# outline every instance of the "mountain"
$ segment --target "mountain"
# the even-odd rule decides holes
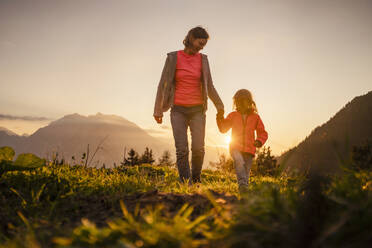
[[[364,95],[356,97],[338,112],[326,123],[314,129],[310,135],[296,147],[288,151],[279,157],[279,162],[285,166],[287,170],[296,169],[306,169],[314,167],[322,171],[337,171],[341,162],[349,159],[353,146],[363,145],[368,140],[372,143],[372,90]]]
[[[129,121],[122,117],[114,115],[105,115],[98,112],[96,115],[84,116],[77,114],[66,115],[62,118],[52,122],[47,126],[39,129],[31,135],[27,136],[26,135],[20,136],[5,128],[0,128],[0,146],[10,146],[14,148],[17,154],[22,153],[33,153],[43,158],[51,159],[57,152],[59,159],[63,158],[68,162],[72,162],[72,155],[79,163],[83,153],[87,153],[88,145],[90,157],[96,152],[90,166],[100,166],[104,163],[107,167],[111,167],[114,163],[118,164],[123,161],[124,149],[128,152],[130,148],[134,148],[141,155],[144,151],[145,147],[152,149],[156,159],[160,157],[165,150],[169,150],[172,155],[172,159],[175,163],[176,158],[173,138],[156,138],[150,135],[134,123]],[[217,161],[220,153],[227,153],[227,149],[205,146],[206,152],[204,161],[204,168],[209,167],[209,161]]]
[[[10,130],[3,127],[0,127],[0,135],[3,134],[10,136],[18,136],[18,135]]]
[[[6,129],[0,129],[0,146],[8,145],[14,147],[17,153],[30,152],[42,157],[50,158],[57,153],[60,159],[61,157],[70,162],[73,155],[77,161],[81,159],[83,153],[87,151],[89,144],[89,151],[90,157],[97,151],[92,161],[91,165],[102,165],[104,162],[108,167],[123,160],[124,148],[128,152],[131,147],[141,154],[147,146],[153,150],[156,156],[160,156],[164,150],[170,150],[171,146],[151,136],[134,123],[116,115],[106,115],[99,113],[95,115],[85,116],[77,114],[67,115],[62,118],[52,122],[47,126],[39,129],[30,136],[19,136]]]
[[[0,128],[0,147],[5,145],[13,147],[17,147],[22,146],[23,143],[25,142],[26,138],[25,136],[19,136],[15,133],[8,129],[1,127]]]

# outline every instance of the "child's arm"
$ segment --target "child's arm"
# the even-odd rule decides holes
[[[222,117],[221,115],[217,115],[216,119],[218,128],[221,133],[226,133],[232,126],[232,122],[230,114],[225,119],[222,114]]]
[[[265,129],[264,125],[260,117],[258,115],[258,119],[256,129],[257,137],[255,142],[255,146],[260,147],[266,142],[268,138],[268,134]]]

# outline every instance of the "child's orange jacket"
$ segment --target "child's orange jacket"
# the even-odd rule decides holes
[[[259,140],[263,144],[265,143],[268,137],[268,133],[266,131],[263,123],[259,115],[255,113],[250,114],[246,116],[245,122],[243,122],[243,118],[241,112],[234,111],[229,114],[224,120],[223,118],[219,119],[217,117],[217,124],[220,132],[225,133],[232,127],[232,132],[230,146],[230,150],[235,149],[243,152],[247,152],[251,154],[255,155],[256,149],[254,145],[254,140]],[[255,138],[255,130],[257,135]]]

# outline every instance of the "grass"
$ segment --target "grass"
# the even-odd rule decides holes
[[[202,170],[202,184],[190,186],[179,182],[176,170],[167,167],[144,164],[139,166],[108,169],[87,168],[83,166],[57,165],[49,163],[44,167],[30,171],[8,172],[0,178],[0,247],[300,247],[367,247],[372,241],[372,173],[367,171],[348,171],[344,174],[325,177],[313,176],[307,178],[301,177],[273,177],[253,176],[250,180],[249,192],[243,196],[239,195],[235,175],[218,171]]]

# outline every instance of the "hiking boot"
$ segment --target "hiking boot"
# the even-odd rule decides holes
[[[192,183],[196,184],[197,183],[201,183],[201,181],[200,177],[198,178],[192,178]]]

